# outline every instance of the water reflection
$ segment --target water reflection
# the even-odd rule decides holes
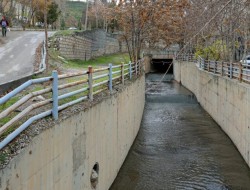
[[[193,94],[175,82],[170,80],[171,76],[165,77],[164,82],[158,83],[162,75],[150,74],[146,80],[147,84],[146,103],[140,131],[119,173],[110,190],[175,190],[183,189],[226,190],[246,190],[250,189],[250,170],[237,150],[230,140],[212,119],[199,105]]]

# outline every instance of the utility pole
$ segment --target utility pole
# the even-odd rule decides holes
[[[87,30],[87,26],[88,16],[88,2],[89,4],[88,0],[86,0],[87,6],[86,4],[86,9],[85,22],[85,32]]]

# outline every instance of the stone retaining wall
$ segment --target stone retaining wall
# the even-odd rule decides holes
[[[81,37],[75,36],[63,36],[65,37],[60,37],[58,42],[59,42],[58,48],[59,48],[60,55],[68,59],[76,59],[89,60],[92,56],[91,48],[92,44],[92,41]]]
[[[119,41],[117,37],[107,33],[105,31],[101,30],[94,30],[92,31],[76,32],[74,35],[70,36],[65,36],[57,37],[51,44],[52,47],[59,51],[60,55],[61,56],[67,59],[75,59],[88,60],[94,57],[122,52],[127,52],[127,50],[126,46],[124,42]]]

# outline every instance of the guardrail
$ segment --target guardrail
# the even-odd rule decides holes
[[[114,66],[111,64],[107,67],[97,69],[93,69],[90,65],[87,71],[82,71],[82,72],[59,75],[57,71],[52,71],[52,76],[43,78],[29,80],[1,98],[0,99],[0,106],[6,104],[12,98],[17,95],[20,95],[21,92],[32,85],[50,83],[50,86],[43,89],[29,92],[27,95],[19,97],[20,99],[5,109],[0,114],[0,120],[10,116],[9,121],[5,122],[0,128],[0,136],[4,134],[13,127],[12,132],[5,137],[0,143],[0,150],[2,149],[24,130],[32,124],[33,122],[45,117],[52,115],[56,121],[58,118],[58,112],[68,107],[88,99],[93,102],[93,96],[105,90],[109,90],[112,94],[113,86],[119,84],[124,84],[125,80],[130,80],[134,77],[137,77],[141,75],[143,71],[143,60],[139,60],[138,62],[118,65]],[[41,96],[42,95],[46,97],[40,101],[29,105],[19,113],[15,114],[15,110],[16,110],[35,97]],[[24,121],[20,126],[13,126],[18,123],[29,115],[28,120]],[[36,114],[30,114],[30,113],[39,108]],[[48,109],[48,105],[52,105],[52,109]],[[66,99],[70,97],[70,100]]]
[[[191,62],[195,62],[200,69],[216,74],[227,77],[231,79],[236,79],[240,81],[241,82],[250,83],[250,65],[246,64],[242,64],[241,62],[237,63],[231,63],[227,62],[219,61],[206,60],[200,57],[196,58],[195,57],[193,54],[181,54],[183,55],[179,55],[175,58],[178,60]]]
[[[43,72],[46,68],[46,58],[47,54],[46,54],[45,39],[42,43],[41,52],[41,62],[39,66],[39,72]]]

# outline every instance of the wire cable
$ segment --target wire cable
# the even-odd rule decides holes
[[[193,39],[206,28],[206,26],[210,24],[210,22],[216,18],[219,13],[220,15],[221,11],[223,11],[232,1],[233,0],[229,0],[214,16],[208,21],[205,24],[197,33],[193,36],[192,37],[182,48],[178,53],[176,56],[177,58],[183,50],[186,49],[187,45],[191,42],[192,42]],[[146,92],[146,93],[150,90],[154,89],[156,87],[161,83],[162,83],[163,80],[168,72],[170,68],[173,64],[173,60],[164,74],[161,79],[158,83],[158,84],[155,85],[153,89],[153,87],[148,89]]]

